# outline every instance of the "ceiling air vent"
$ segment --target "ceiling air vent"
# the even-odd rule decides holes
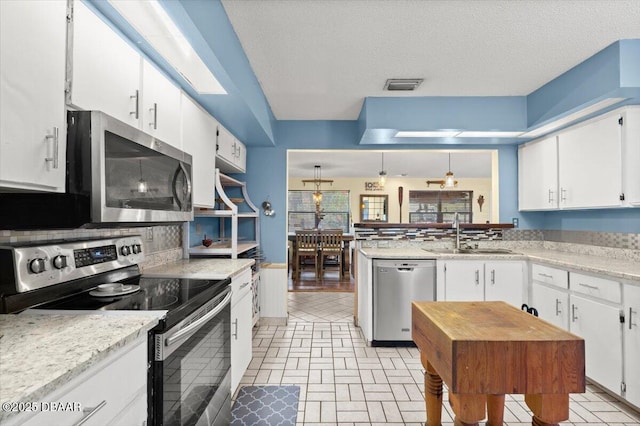
[[[393,91],[412,91],[416,89],[423,81],[423,79],[419,79],[387,79],[386,84],[385,82],[384,90]]]

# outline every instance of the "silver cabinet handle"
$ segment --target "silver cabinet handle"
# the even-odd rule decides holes
[[[158,108],[157,103],[154,103],[152,108],[149,109],[150,112],[153,112],[153,121],[149,123],[149,126],[152,126],[155,131],[157,128],[157,116]]]
[[[94,407],[83,408],[83,413],[85,414],[78,422],[74,423],[74,425],[72,426],[80,426],[84,424],[101,409],[105,406],[106,406],[107,402],[108,401],[104,400],[96,406]]]
[[[556,299],[556,316],[559,316],[562,312],[561,308],[560,310],[561,304],[561,303],[560,299]]]
[[[574,321],[578,319],[578,317],[576,316],[576,312],[578,309],[573,303],[572,306],[572,322],[576,322]]]
[[[225,308],[225,306],[231,301],[232,292],[228,290],[228,293],[220,303],[212,310],[200,318],[181,330],[165,340],[165,346],[171,346],[175,341],[180,340],[195,332],[198,329]]]
[[[495,270],[491,270],[491,285],[495,285]]]
[[[560,192],[561,196],[560,199],[562,202],[566,202],[567,198],[566,199],[566,194],[567,190],[563,188],[562,187]]]
[[[578,285],[583,287],[595,290],[599,290],[600,288],[596,286],[586,284],[582,283],[578,283]]]
[[[236,341],[238,338],[238,319],[236,318],[233,323],[234,323],[234,333],[232,335],[235,339]]]
[[[550,188],[548,191],[548,202],[549,204],[553,203],[553,198],[554,190],[553,192]]]
[[[130,115],[134,115],[134,118],[137,119],[139,118],[139,90],[136,90],[134,95],[132,95],[131,94],[130,99],[135,99],[135,107],[134,111],[132,111],[131,110]]]
[[[45,162],[52,162],[52,167],[57,170],[59,166],[59,127],[53,127],[53,134],[47,135],[45,137],[46,141],[47,140],[53,139],[53,153],[52,157],[45,157]]]
[[[637,328],[637,324],[633,323],[632,318],[633,313],[636,313],[637,315],[637,311],[634,311],[631,306],[629,309],[629,330],[631,330],[633,326],[636,326]]]
[[[479,285],[479,270],[476,270],[475,273],[475,284],[478,285]]]
[[[553,277],[553,275],[541,273],[538,273],[539,276],[552,279]]]
[[[240,286],[240,289],[242,289],[249,285],[250,283],[251,282],[247,282],[243,284]]]

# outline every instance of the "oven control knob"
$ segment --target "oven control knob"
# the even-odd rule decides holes
[[[126,246],[122,246],[120,250],[121,255],[126,256],[127,256],[132,253],[130,247],[125,245]]]
[[[132,245],[132,250],[133,254],[138,254],[142,252],[141,245],[139,244],[136,244]]]
[[[31,272],[37,274],[41,273],[45,271],[45,259],[41,258],[37,258],[32,260],[29,262],[29,268]]]
[[[67,256],[62,255],[58,255],[53,258],[53,266],[57,269],[62,269],[66,267],[67,265]]]

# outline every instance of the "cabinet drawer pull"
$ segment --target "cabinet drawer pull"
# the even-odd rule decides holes
[[[234,333],[232,335],[235,339],[236,341],[238,338],[238,319],[236,319],[233,321],[234,325]]]
[[[479,285],[479,270],[476,270],[475,273],[475,284],[478,285]]]
[[[134,118],[137,119],[139,118],[139,90],[135,90],[135,95],[131,95],[130,98],[131,99],[135,99],[135,107],[134,111],[132,111],[131,110],[130,115],[134,115]]]
[[[46,140],[53,139],[53,155],[50,157],[45,157],[45,162],[52,162],[53,169],[58,169],[59,165],[59,127],[53,127],[53,134],[44,136]]]
[[[84,416],[76,423],[72,426],[80,426],[84,424],[94,415],[107,404],[106,400],[101,401],[97,406],[93,407],[84,408],[83,410]]]
[[[552,279],[553,277],[553,275],[542,273],[538,273],[539,276],[546,278]]]
[[[576,322],[574,321],[578,319],[578,317],[576,316],[576,312],[578,309],[573,303],[572,306],[572,322]]]
[[[633,323],[632,316],[634,313],[637,314],[637,311],[634,311],[631,306],[629,309],[629,330],[631,330],[633,326],[636,326],[637,328],[637,324],[635,323]]]
[[[596,290],[600,290],[600,288],[596,286],[586,284],[582,283],[578,283],[578,285],[586,288]]]
[[[495,285],[495,270],[491,270],[491,285]]]
[[[556,299],[556,316],[560,316],[560,315],[562,312],[561,308],[560,310],[561,303],[560,299]]]
[[[554,191],[553,191],[550,189],[549,188],[548,195],[548,203],[551,204],[552,204],[554,200],[553,197]]]
[[[149,109],[150,112],[153,111],[153,121],[148,124],[153,127],[154,130],[158,129],[157,128],[157,116],[158,108],[157,103],[154,103],[152,108]]]
[[[566,196],[567,190],[563,188],[562,187],[560,192],[561,196],[560,199],[562,202],[566,202],[567,198]]]
[[[240,286],[240,289],[242,289],[249,285],[251,283],[247,282],[243,284]]]

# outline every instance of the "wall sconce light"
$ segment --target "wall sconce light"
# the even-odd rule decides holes
[[[276,212],[273,210],[271,205],[270,202],[266,201],[265,200],[262,204],[263,212],[265,216],[274,216]]]

